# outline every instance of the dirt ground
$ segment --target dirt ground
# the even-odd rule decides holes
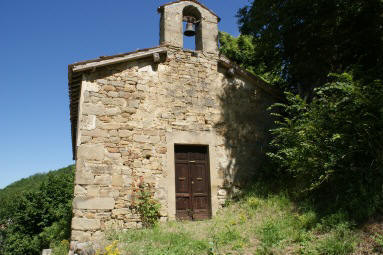
[[[383,242],[383,216],[378,217],[380,218],[373,219],[368,222],[362,226],[361,230],[362,240],[363,240],[359,245],[356,250],[353,254],[356,255],[383,255],[383,243],[379,244],[378,242],[374,240],[379,234]]]

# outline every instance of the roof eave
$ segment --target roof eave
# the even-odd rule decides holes
[[[122,54],[115,55],[107,57],[101,57],[97,59],[86,61],[75,63],[71,65],[69,65],[69,69],[73,72],[79,72],[88,70],[108,65],[126,62],[143,58],[148,57],[153,54],[157,53],[159,54],[166,53],[167,49],[164,47],[154,47],[156,48],[145,49],[133,52]]]
[[[279,100],[284,100],[284,97],[282,92],[276,88],[272,87],[265,81],[263,79],[241,67],[237,64],[226,57],[224,55],[220,54],[219,59],[219,64],[226,68],[233,68],[235,73],[236,74],[242,77],[246,78],[250,80],[258,87],[267,93]]]

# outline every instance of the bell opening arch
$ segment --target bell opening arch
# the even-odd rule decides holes
[[[187,49],[198,50],[203,50],[202,37],[202,31],[201,26],[202,28],[201,19],[202,17],[200,11],[195,6],[189,5],[184,8],[182,14],[183,28],[183,48]]]

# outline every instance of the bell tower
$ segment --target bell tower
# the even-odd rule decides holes
[[[220,19],[216,14],[196,0],[180,0],[178,1],[163,5],[157,9],[161,15],[160,26],[160,44],[165,44],[183,48],[184,44],[184,36],[195,36],[195,49],[197,50],[216,53],[218,52],[218,23]],[[186,22],[186,29],[184,34],[183,32],[183,23]]]

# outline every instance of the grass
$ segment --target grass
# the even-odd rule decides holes
[[[377,233],[377,235],[376,233],[374,237],[373,235],[373,238],[377,245],[377,249],[378,248],[382,249],[383,247],[383,235],[381,235]]]
[[[54,243],[51,248],[52,250],[52,255],[67,255],[69,251],[69,241],[65,240],[62,240],[64,241]]]
[[[298,210],[294,204],[285,195],[276,195],[263,198],[250,194],[238,201],[231,203],[220,211],[214,219],[206,221],[188,222],[173,222],[161,223],[152,229],[130,230],[110,233],[109,239],[118,241],[121,254],[132,255],[140,254],[155,255],[191,255],[246,254],[266,255],[273,254],[341,255],[353,253],[359,241],[359,234],[340,212],[320,219],[313,211],[307,210],[303,212]]]

